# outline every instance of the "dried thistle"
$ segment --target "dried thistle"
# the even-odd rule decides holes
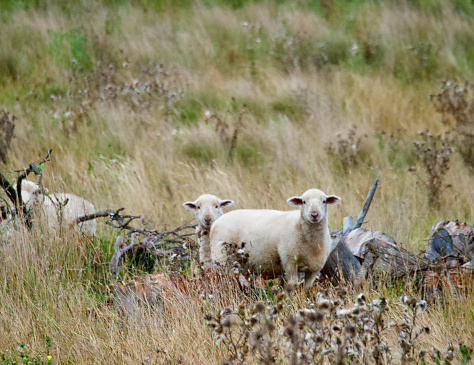
[[[446,137],[440,135],[434,136],[427,131],[418,133],[422,141],[415,141],[414,145],[416,152],[420,155],[426,175],[424,179],[417,175],[422,183],[426,188],[428,192],[428,201],[431,209],[439,209],[440,205],[441,194],[448,186],[443,184],[443,182],[445,175],[449,169],[450,158],[453,151]],[[412,166],[409,170],[416,173],[416,168]]]
[[[2,111],[0,114],[0,160],[4,163],[8,162],[7,161],[8,150],[10,149],[11,141],[14,135],[14,126],[15,128],[14,122],[16,118],[14,114],[10,119],[8,111]]]

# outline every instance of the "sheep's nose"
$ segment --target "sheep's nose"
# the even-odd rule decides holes
[[[316,221],[318,219],[319,215],[318,213],[311,213],[311,216],[314,221]]]
[[[204,220],[206,224],[206,225],[210,225],[212,222],[212,218],[205,218]]]

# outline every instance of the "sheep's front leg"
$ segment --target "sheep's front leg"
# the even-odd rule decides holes
[[[306,290],[310,290],[314,283],[314,282],[319,275],[319,271],[315,272],[306,272],[305,275],[305,280],[304,289]]]
[[[207,269],[211,267],[211,253],[210,244],[209,231],[201,228],[202,227],[198,227],[197,226],[196,231],[198,238],[199,250],[199,254],[200,262],[202,263],[203,269]]]
[[[283,264],[284,268],[286,281],[290,284],[296,286],[299,284],[298,279],[298,271],[297,266],[295,262],[291,262],[284,265]]]

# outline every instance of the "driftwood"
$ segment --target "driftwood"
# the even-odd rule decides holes
[[[372,184],[362,209],[354,225],[352,217],[345,217],[343,223],[343,229],[332,233],[331,234],[334,249],[330,255],[324,267],[321,272],[322,275],[326,277],[337,279],[341,278],[346,281],[352,281],[359,273],[361,266],[360,262],[352,253],[346,243],[345,237],[353,230],[360,227],[363,223],[369,209],[380,179],[380,175],[379,174]]]

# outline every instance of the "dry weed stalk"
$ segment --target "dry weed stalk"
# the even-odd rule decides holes
[[[169,70],[162,64],[156,66],[142,67],[141,72],[129,82],[123,81],[117,72],[114,64],[105,65],[98,61],[92,71],[81,77],[74,73],[69,78],[72,90],[67,93],[63,103],[59,103],[63,97],[54,95],[51,96],[59,107],[54,113],[53,117],[60,120],[60,126],[67,135],[76,134],[80,124],[91,119],[90,114],[97,108],[99,103],[110,103],[125,111],[140,114],[148,111],[157,104],[165,120],[170,123],[176,105],[181,99],[184,93],[180,86],[181,82],[178,74]],[[128,66],[125,61],[123,67]]]
[[[426,173],[426,179],[421,178],[418,174],[419,179],[428,191],[428,197],[429,207],[432,209],[440,209],[440,203],[441,195],[445,188],[450,187],[444,185],[443,182],[445,175],[449,169],[450,157],[453,151],[446,137],[439,135],[435,136],[427,131],[418,133],[422,140],[423,141],[415,141],[414,144],[415,149],[422,159],[422,163]],[[416,167],[410,167],[409,171],[416,172]]]
[[[15,126],[14,122],[16,118],[13,114],[10,119],[8,112],[2,111],[0,114],[0,159],[3,163],[7,162],[8,151],[10,148],[11,142],[14,134],[14,130]]]
[[[450,142],[454,145],[461,156],[465,164],[474,172],[474,135],[473,131],[474,125],[474,83],[470,82],[465,82],[464,87],[460,87],[457,83],[449,81],[442,81],[441,93],[429,96],[435,108],[442,116],[441,122],[445,124],[454,124],[454,128],[450,134]]]
[[[314,302],[308,301],[305,307],[296,310],[292,310],[291,288],[286,289],[287,294],[278,290],[272,290],[272,296],[267,303],[256,302],[251,309],[243,304],[236,308],[227,308],[214,315],[207,315],[208,324],[215,335],[215,343],[227,352],[227,364],[261,363],[266,364],[320,364],[324,363],[337,364],[353,363],[370,364],[392,364],[394,354],[398,353],[403,363],[423,360],[427,351],[421,351],[419,339],[421,335],[429,332],[429,328],[418,326],[417,319],[427,307],[426,301],[409,300],[405,297],[401,298],[401,303],[407,310],[402,322],[398,324],[387,319],[390,309],[387,298],[381,298],[368,303],[361,293],[353,305],[346,304],[346,291],[339,292],[337,299],[328,299],[322,293],[317,294]],[[385,337],[392,327],[398,331],[400,350],[390,347]]]
[[[357,166],[361,161],[361,141],[368,136],[364,135],[357,135],[357,126],[353,125],[346,134],[345,138],[341,132],[336,134],[337,141],[335,146],[330,142],[325,148],[326,152],[330,158],[334,159],[340,166],[343,172],[347,173],[351,167]]]
[[[227,155],[229,163],[233,163],[234,158],[235,150],[237,146],[237,142],[240,131],[243,127],[243,116],[246,112],[245,107],[247,105],[243,104],[242,108],[239,109],[237,118],[233,123],[227,122],[220,117],[213,111],[206,111],[205,116],[205,122],[208,124],[211,120],[215,120],[215,130],[219,137],[223,145],[227,150]],[[231,99],[235,102],[234,98]]]

